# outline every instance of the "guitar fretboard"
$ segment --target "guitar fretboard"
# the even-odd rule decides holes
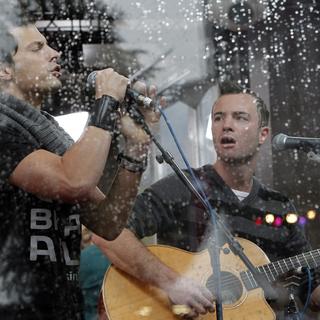
[[[320,264],[320,248],[312,251],[305,253],[300,254],[292,257],[283,259],[278,261],[261,266],[257,267],[256,270],[260,273],[264,274],[268,281],[271,282],[275,281],[278,277],[292,270],[295,270],[301,268],[307,268],[312,269],[318,267]],[[244,284],[249,291],[258,287],[258,286],[251,272],[249,271],[241,272],[241,277]]]

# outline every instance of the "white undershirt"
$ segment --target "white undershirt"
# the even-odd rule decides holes
[[[239,201],[243,201],[249,194],[249,192],[245,192],[233,189],[232,190],[237,197],[238,197]]]

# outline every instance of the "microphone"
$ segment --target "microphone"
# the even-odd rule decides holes
[[[126,91],[126,97],[136,102],[138,105],[147,109],[155,109],[155,104],[151,98],[147,97],[132,89],[128,87]],[[95,86],[97,71],[92,71],[87,78],[87,85],[91,91],[95,89]]]
[[[272,146],[277,150],[282,151],[280,150],[293,149],[299,149],[306,152],[313,151],[320,151],[320,138],[297,137],[292,136],[288,136],[282,133],[275,135],[272,141]]]

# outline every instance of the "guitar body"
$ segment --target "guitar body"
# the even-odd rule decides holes
[[[106,273],[103,284],[102,294],[107,316],[109,320],[142,320],[146,319],[159,320],[171,320],[182,319],[172,312],[172,307],[167,297],[164,292],[154,287],[145,284],[128,275],[112,266]],[[259,288],[248,291],[245,288],[240,277],[240,272],[246,270],[246,268],[240,259],[229,250],[226,244],[220,254],[221,262],[222,276],[223,290],[222,294],[223,298],[223,309],[224,319],[229,320],[272,320],[276,319],[274,312],[264,298],[263,290]],[[205,285],[211,281],[213,272],[208,251],[196,253],[190,253],[186,251],[171,247],[154,245],[148,247],[160,260],[182,275],[192,278]],[[250,259],[255,266],[263,265],[269,263],[268,258],[260,248],[250,241],[243,239],[239,239],[245,253]],[[206,320],[215,319],[215,314],[209,313],[203,316],[201,315],[196,319]]]

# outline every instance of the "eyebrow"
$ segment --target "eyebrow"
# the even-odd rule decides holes
[[[233,114],[238,115],[245,115],[249,116],[251,115],[247,112],[240,111],[236,111],[234,112],[233,113]]]
[[[236,111],[232,112],[233,115],[237,115],[237,116],[241,115],[245,115],[250,116],[250,114],[246,112],[242,111]],[[212,115],[214,116],[219,115],[223,115],[227,113],[225,112],[216,112]]]

